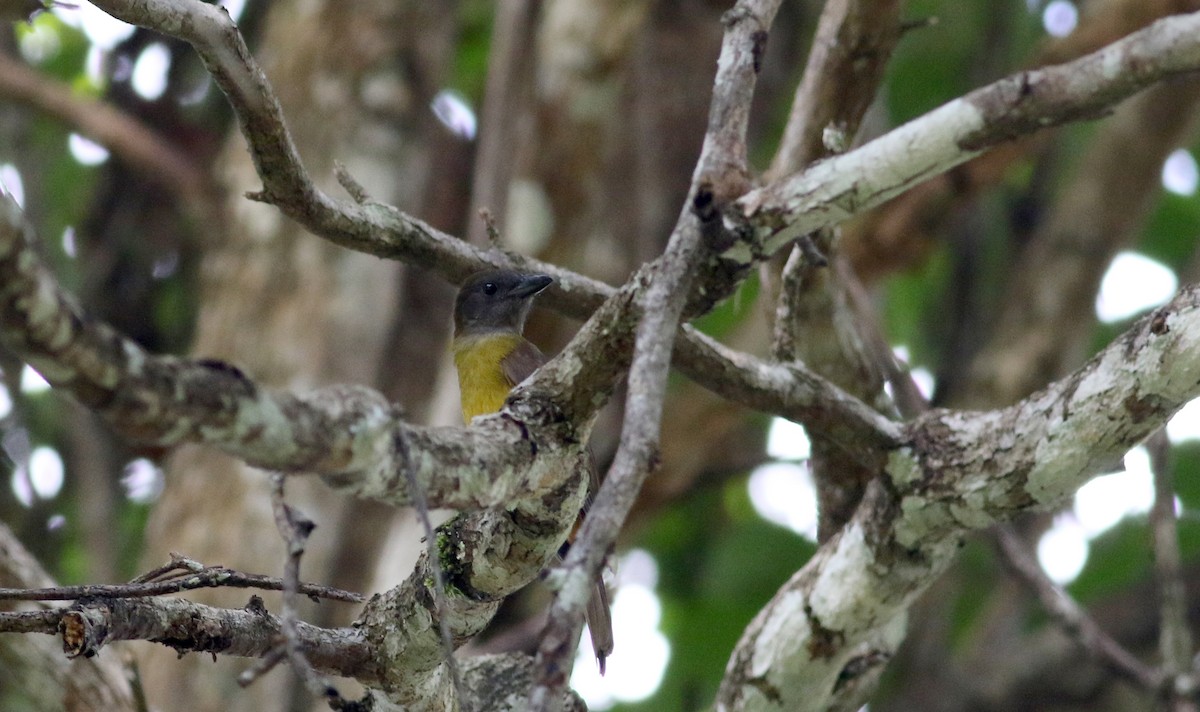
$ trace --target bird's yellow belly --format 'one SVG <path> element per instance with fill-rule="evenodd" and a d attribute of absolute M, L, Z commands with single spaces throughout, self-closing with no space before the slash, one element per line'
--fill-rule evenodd
<path fill-rule="evenodd" d="M 501 364 L 503 359 L 509 355 L 522 338 L 518 335 L 502 334 L 490 334 L 482 336 L 456 339 L 453 345 L 453 353 L 459 382 L 464 423 L 468 424 L 475 416 L 499 411 L 513 386 L 505 375 Z"/>

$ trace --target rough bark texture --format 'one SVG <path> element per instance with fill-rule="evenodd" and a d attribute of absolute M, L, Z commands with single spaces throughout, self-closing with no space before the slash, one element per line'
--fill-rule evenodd
<path fill-rule="evenodd" d="M 842 222 L 1015 137 L 1105 113 L 1139 90 L 1167 81 L 1124 107 L 1134 125 L 1159 116 L 1170 90 L 1195 81 L 1175 76 L 1200 69 L 1200 13 L 1168 18 L 1062 66 L 1024 71 L 982 87 L 868 143 L 811 163 L 818 120 L 799 107 L 774 171 L 787 174 L 757 186 L 748 146 L 755 89 L 778 1 L 743 1 L 721 16 L 721 43 L 703 136 L 672 137 L 672 158 L 694 137 L 699 145 L 690 183 L 666 186 L 623 217 L 600 185 L 653 183 L 667 161 L 628 162 L 631 136 L 620 131 L 620 101 L 650 101 L 618 90 L 625 75 L 666 71 L 648 59 L 682 4 L 514 3 L 498 16 L 509 35 L 492 47 L 503 86 L 530 100 L 529 116 L 509 114 L 490 87 L 485 119 L 503 140 L 483 143 L 474 199 L 501 200 L 507 230 L 524 238 L 547 236 L 546 217 L 573 242 L 521 245 L 554 260 L 575 261 L 622 249 L 628 225 L 657 231 L 633 238 L 632 258 L 607 284 L 560 266 L 460 241 L 393 206 L 430 193 L 420 180 L 391 184 L 389 167 L 409 155 L 391 128 L 438 83 L 408 80 L 398 60 L 412 38 L 398 30 L 427 10 L 393 3 L 272 5 L 256 60 L 222 9 L 201 3 L 107 1 L 110 12 L 189 42 L 227 96 L 241 126 L 219 165 L 230 196 L 251 188 L 253 203 L 229 196 L 227 225 L 213 225 L 195 360 L 154 354 L 75 305 L 42 262 L 21 212 L 7 197 L 0 204 L 0 342 L 131 440 L 176 450 L 168 490 L 153 516 L 149 559 L 158 564 L 167 549 L 253 571 L 274 571 L 282 560 L 261 466 L 293 475 L 288 498 L 342 536 L 318 540 L 305 558 L 308 572 L 335 572 L 341 585 L 366 588 L 368 571 L 330 564 L 335 546 L 358 553 L 381 542 L 360 530 L 386 526 L 386 508 L 365 518 L 326 489 L 392 506 L 424 501 L 455 511 L 405 577 L 368 601 L 351 628 L 335 615 L 298 627 L 291 642 L 318 672 L 357 679 L 379 709 L 554 709 L 579 703 L 565 688 L 590 583 L 612 549 L 646 480 L 660 466 L 671 365 L 729 402 L 803 421 L 815 438 L 814 457 L 829 474 L 859 473 L 828 490 L 821 546 L 752 620 L 733 651 L 717 699 L 718 709 L 857 709 L 875 689 L 885 664 L 899 654 L 910 610 L 954 561 L 967 535 L 1026 512 L 1053 509 L 1200 393 L 1200 289 L 1189 287 L 1074 370 L 1070 348 L 1015 350 L 1034 364 L 1019 387 L 974 376 L 973 388 L 1013 394 L 987 411 L 933 410 L 915 416 L 880 392 L 895 370 L 854 276 L 825 238 Z M 404 287 L 395 259 L 454 281 L 485 264 L 544 271 L 558 279 L 544 303 L 585 323 L 555 358 L 514 391 L 502 411 L 463 428 L 431 427 L 396 406 L 375 385 L 384 370 L 411 365 L 384 355 L 403 335 L 380 327 L 421 292 Z M 119 639 L 152 639 L 181 651 L 270 658 L 283 624 L 256 600 L 242 609 L 243 593 L 221 607 L 191 601 L 112 598 L 80 601 L 69 611 L 0 617 L 4 630 L 54 633 L 82 654 Z M 535 652 L 447 662 L 446 638 L 454 648 L 482 633 L 505 598 L 539 577 L 573 527 L 587 492 L 581 465 L 600 410 L 627 378 L 625 407 L 608 476 L 560 569 L 546 577 L 556 595 Z M 1072 229 L 1081 210 L 1110 233 L 1049 307 L 1051 324 L 1082 303 L 1103 263 L 1139 219 L 1155 165 L 1191 128 L 1191 112 L 1179 110 L 1142 155 L 1126 158 L 1142 188 L 1111 202 L 1123 220 L 1109 219 L 1086 180 L 1116 173 L 1097 156 L 1083 161 L 1084 176 L 1029 246 L 1030 274 L 1053 264 L 1054 245 L 1080 246 Z M 774 362 L 725 346 L 685 325 L 737 290 L 754 268 L 814 231 L 826 231 L 799 249 L 785 278 Z M 234 674 L 206 663 L 200 673 L 160 654 L 145 668 L 152 705 L 214 709 L 279 703 L 283 677 L 262 679 L 251 693 L 233 690 Z M 885 55 L 898 32 L 894 4 L 871 16 L 851 2 L 829 3 L 820 36 L 856 37 Z M 818 42 L 812 66 L 840 66 L 861 84 L 832 115 L 857 125 L 884 63 L 825 56 Z M 1008 307 L 1017 332 L 1037 336 L 1039 293 L 1018 283 Z M 435 399 L 434 357 L 406 376 L 427 381 L 413 392 Z M 1177 637 L 1166 673 L 1177 686 L 1187 682 Z M 335 157 L 348 163 L 345 200 L 331 182 Z M 814 245 L 834 259 L 835 269 L 816 268 Z M 661 208 L 676 191 L 674 228 Z M 985 373 L 1003 380 L 1012 369 L 991 367 Z M 816 76 L 800 95 L 821 94 Z"/>

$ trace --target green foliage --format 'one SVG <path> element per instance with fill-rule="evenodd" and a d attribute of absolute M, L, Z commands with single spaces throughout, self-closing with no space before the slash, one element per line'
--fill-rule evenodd
<path fill-rule="evenodd" d="M 487 62 L 491 44 L 492 19 L 494 8 L 492 3 L 481 0 L 469 0 L 461 3 L 460 12 L 461 33 L 455 60 L 451 85 L 463 93 L 477 109 L 482 106 L 487 72 Z"/>
<path fill-rule="evenodd" d="M 1022 3 L 965 3 L 946 0 L 919 0 L 907 4 L 906 15 L 917 25 L 901 39 L 889 67 L 886 88 L 887 105 L 893 123 L 897 125 L 929 111 L 1007 72 L 1023 55 L 1035 36 L 1037 18 L 1025 11 Z M 1003 36 L 1004 42 L 998 43 L 998 36 Z"/>
<path fill-rule="evenodd" d="M 1200 440 L 1189 440 L 1176 445 L 1172 451 L 1172 461 L 1174 466 L 1176 494 L 1182 505 L 1186 516 L 1195 517 L 1200 511 Z"/>
<path fill-rule="evenodd" d="M 620 706 L 619 710 L 692 710 L 710 705 L 732 649 L 747 624 L 776 591 L 814 553 L 814 545 L 790 531 L 761 519 L 751 507 L 744 478 L 737 478 L 721 489 L 705 489 L 665 510 L 639 538 L 639 543 L 653 554 L 659 565 L 660 576 L 657 590 L 663 609 L 661 628 L 671 644 L 671 656 L 662 687 L 651 698 L 639 704 Z"/>
<path fill-rule="evenodd" d="M 701 331 L 717 339 L 722 339 L 735 329 L 753 310 L 764 308 L 758 300 L 761 290 L 761 286 L 757 271 L 752 273 L 737 288 L 733 295 L 719 303 L 713 310 L 693 321 L 693 325 Z"/>
<path fill-rule="evenodd" d="M 1139 251 L 1177 270 L 1187 267 L 1195 252 L 1194 236 L 1200 235 L 1200 195 L 1180 196 L 1163 190 L 1157 207 L 1152 213 L 1144 231 L 1142 241 L 1138 247 Z"/>
<path fill-rule="evenodd" d="M 949 282 L 950 274 L 949 258 L 945 251 L 939 250 L 921 266 L 907 272 L 896 273 L 886 281 L 884 298 L 881 305 L 881 314 L 889 340 L 893 345 L 906 345 L 910 353 L 910 363 L 914 365 L 935 364 L 940 357 L 930 328 L 937 326 L 937 321 L 930 320 L 929 315 L 939 309 Z"/>
<path fill-rule="evenodd" d="M 966 645 L 978 631 L 978 624 L 991 601 L 991 594 L 996 590 L 1001 572 L 995 548 L 988 535 L 972 536 L 964 545 L 953 574 L 937 584 L 940 593 L 943 586 L 954 589 L 954 596 L 948 600 L 951 642 L 957 647 Z"/>
<path fill-rule="evenodd" d="M 1143 579 L 1149 572 L 1151 563 L 1149 551 L 1150 539 L 1145 518 L 1130 518 L 1123 521 L 1091 541 L 1088 560 L 1080 574 L 1068 588 L 1070 593 L 1084 603 L 1101 598 L 1105 595 L 1114 593 Z"/>
<path fill-rule="evenodd" d="M 24 178 L 29 213 L 36 221 L 36 231 L 46 245 L 45 255 L 60 280 L 69 288 L 77 287 L 80 276 L 78 266 L 64 253 L 61 238 L 65 230 L 80 223 L 87 214 L 97 174 L 96 168 L 80 165 L 68 151 L 68 138 L 72 129 L 57 121 L 39 116 L 30 121 L 21 156 L 0 154 L 0 160 L 15 160 Z M 28 37 L 32 32 L 51 33 L 57 38 L 57 50 L 44 57 L 36 69 L 49 77 L 71 87 L 77 94 L 88 97 L 98 97 L 101 90 L 88 79 L 84 69 L 89 43 L 80 31 L 64 24 L 53 13 L 40 13 L 31 26 L 17 25 L 17 38 Z"/>
<path fill-rule="evenodd" d="M 56 40 L 57 49 L 41 58 L 38 64 L 38 71 L 69 84 L 77 91 L 88 96 L 99 96 L 100 88 L 91 82 L 83 72 L 84 65 L 90 46 L 86 36 L 79 30 L 63 23 L 54 13 L 39 13 L 32 24 L 19 24 L 15 26 L 16 34 L 19 41 L 28 37 L 36 32 L 52 32 Z"/>

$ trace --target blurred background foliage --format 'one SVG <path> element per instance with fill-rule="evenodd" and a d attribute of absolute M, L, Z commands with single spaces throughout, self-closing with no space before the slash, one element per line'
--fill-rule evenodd
<path fill-rule="evenodd" d="M 156 352 L 187 354 L 202 299 L 198 271 L 211 236 L 178 196 L 96 147 L 74 148 L 76 128 L 10 95 L 0 105 L 0 179 L 22 198 L 47 260 L 65 286 L 90 310 Z M 783 507 L 811 507 L 799 437 L 790 430 L 764 453 L 770 419 L 740 414 L 758 439 L 746 463 L 698 470 L 680 485 L 652 495 L 622 538 L 622 552 L 648 552 L 654 571 L 633 583 L 651 590 L 661 611 L 655 624 L 670 647 L 662 678 L 641 700 L 594 698 L 619 710 L 693 710 L 710 705 L 735 641 L 756 612 L 817 548 L 804 524 L 769 517 L 748 486 L 758 466 L 784 463 Z M 0 409 L 0 517 L 62 584 L 125 580 L 137 574 L 147 519 L 161 485 L 161 453 L 118 442 L 105 451 L 88 444 L 96 427 L 77 405 L 45 389 L 12 357 L 0 354 L 4 378 Z M 1022 246 L 1073 179 L 1078 160 L 1099 133 L 1093 123 L 1058 130 L 1050 143 L 1024 155 L 974 196 L 947 198 L 951 218 L 932 221 L 931 244 L 889 261 L 896 266 L 866 283 L 888 339 L 940 398 L 940 386 L 963 367 L 962 351 L 978 349 L 1010 285 Z M 229 110 L 186 47 L 137 29 L 100 48 L 70 10 L 55 10 L 2 34 L 3 54 L 83 97 L 101 98 L 154 130 L 207 170 L 232 127 Z M 1037 63 L 1057 14 L 1075 12 L 1077 23 L 1102 10 L 1103 2 L 913 0 L 904 11 L 912 26 L 900 42 L 862 133 L 873 136 L 997 78 Z M 1010 656 L 1048 625 L 1036 606 L 1014 589 L 986 535 L 969 542 L 956 569 L 929 593 L 931 611 L 914 613 L 913 624 L 937 631 L 917 634 L 891 672 L 872 709 L 911 709 L 919 685 L 971 687 L 983 645 L 1011 645 Z M 1111 617 L 1100 623 L 1126 632 L 1119 601 L 1147 588 L 1151 565 L 1145 509 L 1121 516 L 1103 531 L 1077 538 L 1084 557 L 1068 588 L 1080 601 Z M 762 88 L 752 155 L 764 167 L 778 139 L 821 3 L 791 2 L 782 10 Z M 1127 249 L 1156 262 L 1184 283 L 1194 279 L 1200 212 L 1192 159 L 1191 192 L 1156 189 L 1152 207 Z M 480 0 L 458 2 L 452 59 L 444 89 L 455 89 L 471 108 L 483 105 L 493 30 L 493 4 Z M 1191 582 L 1200 548 L 1200 442 L 1180 436 L 1169 459 L 1178 489 L 1181 541 Z M 771 313 L 757 274 L 731 299 L 696 323 L 720 339 L 734 339 Z M 1022 709 L 1117 709 L 1105 696 L 1116 681 L 1091 686 L 1087 697 L 1024 698 Z M 159 94 L 150 98 L 133 80 L 150 46 L 164 47 L 170 62 Z M 1091 351 L 1111 341 L 1152 303 L 1103 323 L 1092 313 L 1077 316 L 1091 323 Z M 659 23 L 692 11 L 712 20 L 724 8 L 722 3 L 652 2 Z M 248 0 L 239 21 L 254 48 L 269 3 Z M 998 642 L 993 636 L 999 607 L 1008 607 L 1020 631 Z M 931 639 L 941 646 L 939 675 L 919 672 Z M 26 709 L 16 693 L 0 684 L 0 709 Z M 611 680 L 631 652 L 619 635 Z M 1054 521 L 1027 522 L 1031 545 Z M 43 468 L 57 457 L 61 476 L 33 470 L 39 451 Z M 1136 293 L 1146 286 L 1135 279 L 1114 286 L 1117 294 Z M 691 413 L 686 402 L 666 417 L 687 420 Z M 1200 150 L 1193 135 L 1181 164 Z M 82 461 L 103 474 L 82 476 Z M 678 377 L 672 387 L 685 393 L 690 384 Z M 983 699 L 964 693 L 943 700 Z M 767 353 L 761 335 L 752 348 Z"/>

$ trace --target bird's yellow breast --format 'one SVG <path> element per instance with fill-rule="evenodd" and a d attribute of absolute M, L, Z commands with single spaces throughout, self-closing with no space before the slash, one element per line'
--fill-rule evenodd
<path fill-rule="evenodd" d="M 506 376 L 502 367 L 502 360 L 510 354 L 522 338 L 519 334 L 496 333 L 455 338 L 452 348 L 459 382 L 464 423 L 469 424 L 475 416 L 499 411 L 513 386 Z"/>

